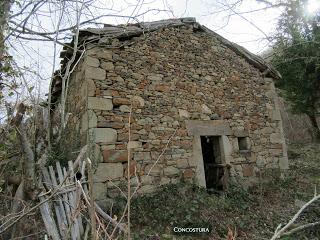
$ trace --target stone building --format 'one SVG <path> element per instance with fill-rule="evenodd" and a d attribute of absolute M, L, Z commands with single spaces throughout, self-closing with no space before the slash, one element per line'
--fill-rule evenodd
<path fill-rule="evenodd" d="M 130 169 L 134 186 L 140 183 L 139 192 L 150 192 L 160 185 L 182 181 L 191 182 L 209 188 L 223 189 L 227 182 L 235 181 L 246 186 L 254 184 L 266 169 L 288 169 L 288 163 L 280 113 L 273 80 L 281 76 L 260 58 L 196 22 L 192 17 L 146 23 L 113 26 L 105 24 L 104 28 L 80 30 L 78 45 L 79 50 L 73 65 L 74 70 L 69 78 L 66 108 L 68 119 L 63 140 L 67 156 L 71 156 L 85 144 L 90 146 L 90 156 L 95 164 L 95 192 L 97 200 L 116 196 L 118 190 L 116 186 L 126 179 L 128 154 L 131 161 Z M 57 74 L 51 85 L 52 101 L 56 113 L 60 110 L 61 78 Z M 73 52 L 66 48 L 61 54 L 63 73 Z"/>

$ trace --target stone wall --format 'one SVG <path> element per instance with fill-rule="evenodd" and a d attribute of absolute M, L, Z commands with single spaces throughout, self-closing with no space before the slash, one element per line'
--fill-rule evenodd
<path fill-rule="evenodd" d="M 78 108 L 78 113 L 72 121 L 80 123 L 81 139 L 88 135 L 91 143 L 91 155 L 97 166 L 95 174 L 95 193 L 97 200 L 115 196 L 120 193 L 115 186 L 121 185 L 127 174 L 127 160 L 129 151 L 132 164 L 130 173 L 139 177 L 132 179 L 133 185 L 141 184 L 140 192 L 150 192 L 160 185 L 182 181 L 195 182 L 201 185 L 203 174 L 199 169 L 199 159 L 196 158 L 197 144 L 200 134 L 198 129 L 193 132 L 187 126 L 188 121 L 198 120 L 200 125 L 208 123 L 225 125 L 229 129 L 227 133 L 221 134 L 224 147 L 224 155 L 226 163 L 231 165 L 230 174 L 234 180 L 241 179 L 241 182 L 250 183 L 255 181 L 263 168 L 287 168 L 286 162 L 284 138 L 281 129 L 281 117 L 275 101 L 276 95 L 272 79 L 262 78 L 260 72 L 217 40 L 203 32 L 193 32 L 192 26 L 178 28 L 168 28 L 123 41 L 114 39 L 111 46 L 103 48 L 103 43 L 99 46 L 88 46 L 83 60 L 80 64 L 81 69 L 74 91 L 78 92 L 85 83 L 88 98 L 87 111 L 83 112 L 84 100 L 73 100 Z M 238 140 L 240 136 L 248 138 L 250 151 L 239 151 Z M 129 142 L 129 113 L 132 104 L 132 111 L 130 137 Z M 151 167 L 157 161 L 156 166 Z"/>
<path fill-rule="evenodd" d="M 68 89 L 65 107 L 65 122 L 66 126 L 64 130 L 62 131 L 58 129 L 61 128 L 61 119 L 62 105 L 60 97 L 55 104 L 55 108 L 53 113 L 51 116 L 53 134 L 52 141 L 54 145 L 53 150 L 58 154 L 62 156 L 66 160 L 70 160 L 74 161 L 78 155 L 79 151 L 82 146 L 86 145 L 87 141 L 87 133 L 85 125 L 83 122 L 83 115 L 87 114 L 87 88 L 86 81 L 84 77 L 84 69 L 82 64 L 79 65 L 74 70 L 70 76 L 69 81 L 67 88 Z M 59 136 L 59 132 L 61 131 L 61 136 Z"/>

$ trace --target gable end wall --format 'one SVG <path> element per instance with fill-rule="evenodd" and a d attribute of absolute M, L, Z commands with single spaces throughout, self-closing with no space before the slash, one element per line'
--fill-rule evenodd
<path fill-rule="evenodd" d="M 196 182 L 199 174 L 199 166 L 194 160 L 194 149 L 196 139 L 201 135 L 188 131 L 188 121 L 222 122 L 227 125 L 229 130 L 220 134 L 229 148 L 225 160 L 231 165 L 230 175 L 234 180 L 243 182 L 248 185 L 256 181 L 265 169 L 287 169 L 286 151 L 276 94 L 272 79 L 262 77 L 260 72 L 217 40 L 203 32 L 195 32 L 189 27 L 164 29 L 160 31 L 149 33 L 133 39 L 134 43 L 126 46 L 126 42 L 113 41 L 113 49 L 98 46 L 88 49 L 79 67 L 79 75 L 80 81 L 73 91 L 86 93 L 86 111 L 82 110 L 75 115 L 79 116 L 69 124 L 79 124 L 80 139 L 86 139 L 91 145 L 91 156 L 96 163 L 95 190 L 96 198 L 101 199 L 113 197 L 120 192 L 113 186 L 121 184 L 128 171 L 126 163 L 129 151 L 132 159 L 131 173 L 136 172 L 139 181 L 132 179 L 133 185 L 141 184 L 141 192 L 151 192 L 159 185 L 183 181 Z M 238 136 L 249 136 L 251 148 L 250 153 L 244 154 L 239 151 Z M 131 140 L 128 144 L 129 112 L 132 103 L 131 132 Z M 69 101 L 70 106 L 80 104 L 74 98 Z M 156 160 L 159 160 L 155 167 L 150 169 Z M 162 152 L 171 138 L 166 150 Z M 108 180 L 112 179 L 112 184 Z"/>

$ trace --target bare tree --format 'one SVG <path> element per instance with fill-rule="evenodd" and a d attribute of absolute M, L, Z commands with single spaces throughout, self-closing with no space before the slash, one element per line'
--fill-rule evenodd
<path fill-rule="evenodd" d="M 139 22 L 138 18 L 147 13 L 157 13 L 168 10 L 148 7 L 146 11 L 141 10 L 143 6 L 150 4 L 144 1 L 138 1 L 132 4 L 128 3 L 124 6 L 119 7 L 110 0 L 107 5 L 102 5 L 98 0 L 65 0 L 61 1 L 49 0 L 35 0 L 17 1 L 5 0 L 0 3 L 0 7 L 4 10 L 4 14 L 0 15 L 0 43 L 1 49 L 0 56 L 2 61 L 5 55 L 5 48 L 9 49 L 10 54 L 14 57 L 10 66 L 17 74 L 6 79 L 7 82 L 0 82 L 13 87 L 15 97 L 12 109 L 17 108 L 15 117 L 8 117 L 11 121 L 10 127 L 16 130 L 23 155 L 22 176 L 18 182 L 18 186 L 11 210 L 15 215 L 16 220 L 8 222 L 7 226 L 1 225 L 0 233 L 12 229 L 11 238 L 16 237 L 17 229 L 20 220 L 29 213 L 36 210 L 43 202 L 39 203 L 32 207 L 28 207 L 25 211 L 20 214 L 22 203 L 29 188 L 39 181 L 39 172 L 35 171 L 40 170 L 46 160 L 46 152 L 50 151 L 51 145 L 50 123 L 51 97 L 49 92 L 47 110 L 49 123 L 47 134 L 48 146 L 44 149 L 40 147 L 35 133 L 30 134 L 30 130 L 23 119 L 27 113 L 27 109 L 31 109 L 33 118 L 28 120 L 35 123 L 39 117 L 38 113 L 40 98 L 44 95 L 40 91 L 41 80 L 47 83 L 58 67 L 58 54 L 62 46 L 67 46 L 72 53 L 72 58 L 66 63 L 66 69 L 58 72 L 62 80 L 61 109 L 61 132 L 65 128 L 67 115 L 65 107 L 68 91 L 69 79 L 81 58 L 76 58 L 79 51 L 78 40 L 80 28 L 88 26 L 101 27 L 107 18 L 121 19 L 128 23 L 132 21 Z M 53 56 L 49 61 L 38 49 L 40 44 L 46 44 L 52 47 Z M 51 67 L 47 73 L 43 75 L 39 62 L 45 57 Z M 128 196 L 129 206 L 123 214 L 123 219 L 128 213 L 128 222 L 130 226 L 130 205 L 131 197 Z M 19 59 L 20 55 L 29 59 L 31 64 L 26 67 Z M 36 167 L 35 162 L 41 162 L 38 169 Z M 66 44 L 72 39 L 73 45 Z M 101 216 L 101 209 L 97 208 Z M 117 224 L 116 229 L 122 226 Z M 127 235 L 130 239 L 130 230 Z M 7 98 L 8 102 L 14 100 Z M 84 48 L 82 55 L 86 52 Z"/>

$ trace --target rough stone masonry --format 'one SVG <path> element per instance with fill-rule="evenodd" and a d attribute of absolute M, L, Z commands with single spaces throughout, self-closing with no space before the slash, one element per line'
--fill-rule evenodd
<path fill-rule="evenodd" d="M 80 44 L 83 53 L 69 81 L 69 89 L 66 108 L 69 115 L 64 141 L 69 146 L 67 154 L 70 154 L 85 144 L 90 144 L 90 155 L 95 164 L 94 184 L 94 193 L 97 200 L 104 200 L 121 194 L 118 188 L 125 180 L 129 170 L 132 177 L 132 186 L 140 184 L 139 193 L 150 193 L 160 185 L 184 181 L 206 186 L 200 136 L 218 136 L 221 152 L 221 165 L 226 166 L 229 179 L 245 186 L 256 183 L 263 172 L 267 169 L 286 169 L 288 166 L 281 119 L 278 107 L 278 101 L 273 81 L 278 76 L 275 71 L 260 59 L 239 46 L 230 42 L 188 18 L 163 21 L 142 25 L 116 26 L 80 31 Z M 59 79 L 54 80 L 52 93 L 56 98 L 56 105 L 59 106 Z M 130 151 L 131 166 L 127 167 L 128 153 Z M 131 112 L 129 140 L 129 118 Z M 157 159 L 157 164 L 151 169 Z M 64 59 L 68 59 L 66 52 Z"/>

